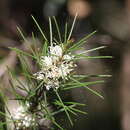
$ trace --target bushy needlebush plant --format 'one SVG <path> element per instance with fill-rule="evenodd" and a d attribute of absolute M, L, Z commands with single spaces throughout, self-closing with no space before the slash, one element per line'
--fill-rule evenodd
<path fill-rule="evenodd" d="M 40 27 L 33 15 L 32 18 L 40 33 L 44 40 L 42 42 L 42 46 L 38 49 L 37 45 L 32 46 L 28 46 L 28 49 L 24 50 L 16 48 L 9 48 L 16 52 L 20 63 L 20 68 L 21 68 L 20 72 L 24 78 L 24 82 L 18 78 L 17 73 L 10 68 L 8 68 L 11 79 L 10 84 L 12 88 L 12 92 L 15 98 L 10 100 L 15 100 L 19 102 L 19 106 L 13 115 L 10 112 L 10 108 L 5 107 L 9 114 L 8 116 L 4 113 L 1 112 L 0 114 L 8 118 L 8 122 L 1 122 L 1 126 L 5 124 L 12 123 L 14 129 L 19 130 L 39 130 L 42 126 L 46 126 L 46 128 L 51 129 L 59 129 L 63 130 L 64 129 L 58 122 L 55 118 L 58 114 L 64 113 L 72 126 L 73 126 L 73 120 L 71 116 L 72 115 L 78 116 L 76 115 L 81 114 L 88 114 L 78 108 L 86 106 L 82 104 L 79 102 L 74 102 L 73 100 L 69 100 L 65 99 L 63 93 L 67 91 L 68 92 L 76 88 L 83 87 L 90 92 L 102 98 L 104 97 L 97 92 L 87 86 L 105 82 L 101 80 L 91 82 L 87 82 L 83 79 L 85 79 L 92 76 L 97 77 L 109 77 L 110 75 L 81 75 L 76 74 L 76 70 L 77 66 L 76 62 L 81 59 L 100 58 L 111 58 L 111 56 L 88 56 L 87 53 L 94 51 L 104 48 L 104 46 L 99 47 L 84 51 L 78 54 L 74 53 L 75 51 L 80 49 L 86 42 L 88 38 L 95 34 L 96 30 L 75 43 L 71 38 L 71 37 L 76 20 L 76 15 L 73 21 L 70 31 L 68 31 L 68 26 L 66 22 L 65 29 L 65 33 L 62 35 L 60 32 L 59 26 L 55 18 L 56 17 L 49 18 L 49 24 L 50 36 L 49 41 Z M 58 40 L 53 37 L 52 20 L 57 30 Z M 28 39 L 25 38 L 21 30 L 18 27 L 18 30 L 22 37 L 25 42 L 28 43 Z M 35 69 L 31 69 L 31 64 L 29 64 L 28 59 L 31 59 L 31 63 L 33 63 Z M 32 38 L 36 43 L 36 38 L 32 32 Z M 23 94 L 24 92 L 24 97 L 20 92 L 19 94 L 17 90 L 18 88 Z M 29 49 L 31 51 L 25 51 Z M 46 124 L 46 121 L 50 122 Z"/>

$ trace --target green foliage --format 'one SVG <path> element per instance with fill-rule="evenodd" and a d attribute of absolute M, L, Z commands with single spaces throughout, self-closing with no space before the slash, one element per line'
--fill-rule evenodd
<path fill-rule="evenodd" d="M 79 114 L 88 114 L 85 112 L 80 110 L 79 107 L 83 107 L 86 105 L 77 102 L 71 101 L 66 101 L 62 98 L 61 93 L 67 91 L 71 91 L 71 89 L 80 88 L 84 87 L 87 91 L 92 93 L 98 96 L 103 99 L 103 96 L 89 87 L 89 85 L 92 85 L 104 83 L 104 80 L 99 80 L 91 82 L 87 82 L 87 81 L 83 79 L 86 79 L 90 77 L 99 77 L 103 78 L 106 77 L 110 77 L 110 75 L 76 75 L 75 72 L 67 76 L 68 80 L 64 79 L 61 80 L 61 83 L 59 88 L 57 89 L 55 88 L 48 90 L 45 89 L 45 85 L 44 80 L 40 81 L 38 81 L 34 75 L 34 73 L 31 69 L 27 58 L 32 59 L 37 67 L 40 67 L 40 57 L 43 56 L 47 56 L 48 54 L 48 46 L 53 44 L 54 40 L 60 45 L 64 48 L 64 54 L 72 53 L 77 50 L 81 48 L 82 45 L 86 43 L 87 39 L 94 35 L 97 32 L 95 31 L 76 42 L 76 43 L 70 40 L 76 20 L 77 15 L 76 15 L 73 22 L 72 26 L 69 32 L 67 31 L 68 29 L 67 23 L 66 22 L 65 29 L 64 37 L 63 41 L 62 38 L 58 24 L 55 17 L 52 18 L 54 19 L 49 18 L 50 36 L 50 40 L 48 40 L 39 25 L 36 20 L 32 15 L 32 17 L 44 40 L 44 43 L 39 51 L 35 48 L 30 47 L 31 53 L 22 50 L 17 48 L 9 48 L 12 50 L 16 52 L 18 56 L 20 62 L 22 77 L 23 75 L 27 83 L 23 83 L 13 72 L 9 68 L 9 72 L 11 79 L 10 85 L 12 86 L 12 91 L 16 97 L 15 100 L 18 100 L 19 104 L 21 104 L 25 107 L 27 107 L 27 103 L 29 103 L 29 107 L 26 112 L 36 116 L 39 116 L 40 119 L 43 119 L 51 121 L 57 128 L 63 130 L 64 128 L 58 124 L 55 118 L 56 115 L 64 112 L 66 115 L 71 125 L 73 126 L 73 120 L 71 116 L 71 114 L 76 116 Z M 111 56 L 88 56 L 87 53 L 90 52 L 105 48 L 105 46 L 101 46 L 103 47 L 99 47 L 91 49 L 79 54 L 73 54 L 75 58 L 71 60 L 75 63 L 78 60 L 83 58 L 88 59 L 107 58 L 111 58 Z M 58 36 L 59 37 L 58 42 L 54 37 L 53 39 L 52 24 L 52 20 L 54 20 L 54 23 L 56 27 Z M 21 30 L 18 27 L 18 30 L 22 37 L 24 41 L 28 41 L 27 40 L 24 36 Z M 18 92 L 17 94 L 17 89 L 19 89 L 24 92 L 26 96 L 21 96 Z M 55 98 L 50 102 L 50 98 L 48 93 L 52 93 L 51 92 L 53 93 Z M 52 110 L 48 107 L 52 105 L 57 109 Z M 14 125 L 14 127 L 16 122 L 14 121 L 12 115 L 10 119 L 11 120 L 13 120 Z M 1 115 L 7 116 L 4 113 L 0 112 L 0 116 Z M 35 38 L 33 33 L 32 32 L 32 36 L 35 42 Z M 6 123 L 0 123 L 0 126 L 4 125 Z M 36 126 L 32 126 L 34 127 L 37 128 L 37 124 Z"/>

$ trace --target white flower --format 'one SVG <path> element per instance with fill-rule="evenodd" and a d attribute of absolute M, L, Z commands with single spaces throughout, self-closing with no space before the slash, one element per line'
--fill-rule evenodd
<path fill-rule="evenodd" d="M 72 60 L 73 57 L 69 55 L 64 55 L 63 58 L 65 60 Z"/>
<path fill-rule="evenodd" d="M 67 81 L 67 78 L 70 73 L 74 69 L 75 65 L 73 62 L 74 55 L 73 57 L 70 53 L 68 54 L 63 55 L 63 51 L 61 47 L 58 45 L 54 45 L 56 46 L 52 46 L 48 47 L 50 48 L 48 53 L 50 54 L 47 56 L 41 56 L 41 62 L 40 62 L 42 66 L 40 71 L 34 74 L 38 80 L 44 80 L 45 86 L 48 91 L 51 88 L 59 88 L 60 80 L 62 79 L 66 79 Z"/>
<path fill-rule="evenodd" d="M 13 116 L 13 120 L 15 121 L 16 129 L 19 130 L 24 127 L 24 128 L 28 128 L 34 125 L 35 120 L 33 116 L 31 114 L 27 113 L 26 108 L 25 108 L 22 106 L 21 106 L 15 110 L 15 114 Z"/>
<path fill-rule="evenodd" d="M 44 73 L 41 71 L 38 72 L 32 75 L 36 76 L 37 80 L 41 80 L 45 78 Z"/>
<path fill-rule="evenodd" d="M 42 56 L 41 59 L 41 65 L 48 67 L 52 66 L 53 62 L 51 57 L 47 56 Z"/>
<path fill-rule="evenodd" d="M 50 90 L 51 87 L 52 89 L 52 85 L 48 84 L 44 85 L 46 86 L 46 90 Z"/>
<path fill-rule="evenodd" d="M 55 66 L 53 66 L 52 70 L 50 72 L 51 76 L 49 77 L 54 79 L 58 78 L 57 79 L 60 77 L 59 72 L 59 68 Z"/>
<path fill-rule="evenodd" d="M 56 45 L 57 46 L 50 46 L 50 54 L 58 57 L 61 57 L 63 53 L 62 48 L 60 46 Z"/>
<path fill-rule="evenodd" d="M 59 72 L 61 77 L 67 79 L 67 76 L 73 69 L 70 68 L 70 64 L 61 64 L 60 69 L 59 67 Z"/>

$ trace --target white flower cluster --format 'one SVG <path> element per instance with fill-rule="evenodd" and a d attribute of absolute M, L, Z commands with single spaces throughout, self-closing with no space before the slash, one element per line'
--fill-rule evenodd
<path fill-rule="evenodd" d="M 41 70 L 38 72 L 34 74 L 38 80 L 44 80 L 45 86 L 48 91 L 51 88 L 57 88 L 55 89 L 59 88 L 59 84 L 60 84 L 59 80 L 62 79 L 66 79 L 67 81 L 67 77 L 69 73 L 70 75 L 70 72 L 74 69 L 75 65 L 73 61 L 74 56 L 73 56 L 70 54 L 65 54 L 64 56 L 63 52 L 63 48 L 61 46 L 57 45 L 52 45 L 54 46 L 49 46 L 49 49 L 48 56 L 41 56 L 40 64 L 41 66 Z"/>
<path fill-rule="evenodd" d="M 15 115 L 13 115 L 13 119 L 15 122 L 15 124 L 16 130 L 26 129 L 31 127 L 31 126 L 35 125 L 35 120 L 33 116 L 32 118 L 32 115 L 26 112 L 25 108 L 22 106 L 21 106 L 15 111 Z"/>

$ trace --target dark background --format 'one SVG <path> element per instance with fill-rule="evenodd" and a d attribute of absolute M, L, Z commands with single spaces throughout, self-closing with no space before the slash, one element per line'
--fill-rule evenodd
<path fill-rule="evenodd" d="M 88 112 L 87 118 L 86 116 L 79 116 L 77 122 L 72 129 L 75 130 L 130 130 L 130 65 L 130 45 L 129 41 L 130 37 L 130 0 L 0 0 L 0 78 L 3 78 L 3 65 L 5 60 L 9 57 L 10 51 L 7 47 L 13 46 L 17 46 L 21 45 L 21 38 L 15 26 L 21 27 L 27 37 L 31 37 L 32 31 L 37 35 L 40 35 L 37 29 L 34 25 L 31 15 L 32 15 L 36 18 L 38 22 L 47 34 L 49 34 L 48 21 L 48 16 L 56 16 L 58 23 L 60 23 L 61 32 L 64 32 L 64 26 L 67 20 L 70 26 L 76 13 L 78 13 L 78 16 L 75 27 L 72 37 L 77 40 L 85 35 L 90 33 L 95 30 L 99 31 L 88 41 L 88 43 L 83 47 L 86 49 L 104 45 L 108 47 L 105 49 L 90 55 L 111 55 L 114 57 L 112 59 L 98 60 L 82 61 L 79 63 L 79 67 L 80 73 L 95 74 L 112 74 L 112 78 L 106 79 L 105 84 L 101 85 L 91 86 L 95 89 L 103 94 L 105 101 L 88 92 L 86 92 L 82 89 L 76 89 L 71 93 L 74 100 L 87 104 L 87 106 L 84 110 Z M 0 81 L 5 83 L 5 80 Z"/>

